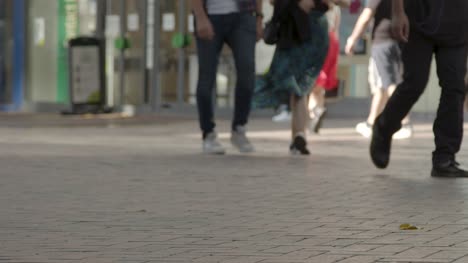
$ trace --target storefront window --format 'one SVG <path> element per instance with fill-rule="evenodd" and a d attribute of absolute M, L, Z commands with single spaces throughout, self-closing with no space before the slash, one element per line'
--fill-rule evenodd
<path fill-rule="evenodd" d="M 11 27 L 12 23 L 10 14 L 12 9 L 11 0 L 0 0 L 0 104 L 4 105 L 11 103 L 11 53 L 9 50 L 11 47 L 12 38 L 11 31 Z"/>
<path fill-rule="evenodd" d="M 50 104 L 67 104 L 69 101 L 68 72 L 68 50 L 67 48 L 69 40 L 80 35 L 94 35 L 96 32 L 96 0 L 65 0 L 49 1 L 46 6 L 42 1 L 29 0 L 27 5 L 28 11 L 27 34 L 27 67 L 26 71 L 27 83 L 27 100 L 34 104 L 40 104 L 45 103 Z"/>
<path fill-rule="evenodd" d="M 79 3 L 79 21 L 80 35 L 94 35 L 96 34 L 97 26 L 97 1 L 95 0 L 79 0 L 78 5 Z"/>

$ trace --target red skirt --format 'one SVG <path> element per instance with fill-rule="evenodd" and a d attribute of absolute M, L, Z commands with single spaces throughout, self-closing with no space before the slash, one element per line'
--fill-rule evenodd
<path fill-rule="evenodd" d="M 337 88 L 338 86 L 337 72 L 338 66 L 338 61 L 340 49 L 340 44 L 338 38 L 334 32 L 329 32 L 329 47 L 327 56 L 319 76 L 316 82 L 316 86 L 324 88 L 326 90 L 332 90 Z"/>

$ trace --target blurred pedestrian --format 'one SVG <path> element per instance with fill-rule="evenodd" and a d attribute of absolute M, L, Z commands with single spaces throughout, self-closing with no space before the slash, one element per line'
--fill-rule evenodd
<path fill-rule="evenodd" d="M 359 17 L 352 34 L 349 37 L 346 44 L 345 51 L 348 55 L 351 55 L 356 44 L 367 28 L 370 21 L 374 21 L 372 32 L 372 41 L 371 54 L 369 64 L 369 82 L 372 94 L 372 100 L 370 110 L 367 121 L 357 124 L 356 131 L 366 138 L 370 138 L 375 120 L 382 111 L 391 95 L 401 81 L 402 69 L 401 53 L 398 41 L 392 35 L 391 28 L 392 0 L 369 0 L 366 6 Z M 396 139 L 405 139 L 411 137 L 413 132 L 412 128 L 409 122 L 408 115 L 402 122 L 402 127 L 393 137 Z"/>
<path fill-rule="evenodd" d="M 379 168 L 385 168 L 389 165 L 392 135 L 401 128 L 401 122 L 419 98 L 425 89 L 429 78 L 432 59 L 435 54 L 438 76 L 442 90 L 436 119 L 434 123 L 435 144 L 436 148 L 433 154 L 431 175 L 435 177 L 468 177 L 468 173 L 456 160 L 456 154 L 459 152 L 463 137 L 465 87 L 464 78 L 466 71 L 468 44 L 468 0 L 412 0 L 408 1 L 398 0 L 392 0 L 393 6 L 393 31 L 395 36 L 402 41 L 406 42 L 402 49 L 402 57 L 404 65 L 403 81 L 398 87 L 388 102 L 385 108 L 374 124 L 370 152 L 373 163 Z"/>
<path fill-rule="evenodd" d="M 340 50 L 339 31 L 341 20 L 341 12 L 340 7 L 331 0 L 329 3 L 329 9 L 326 15 L 329 33 L 329 44 L 327 56 L 318 78 L 310 96 L 308 108 L 309 108 L 310 118 L 310 130 L 315 133 L 318 133 L 322 125 L 323 117 L 324 119 L 326 113 L 325 98 L 326 91 L 332 90 L 338 88 L 339 81 L 337 77 L 338 61 Z"/>
<path fill-rule="evenodd" d="M 316 85 L 313 89 L 309 99 L 310 123 L 310 130 L 316 133 L 318 133 L 326 112 L 325 103 L 325 96 L 326 90 L 332 90 L 338 88 L 337 70 L 338 66 L 339 51 L 339 32 L 341 21 L 341 7 L 349 7 L 352 0 L 331 0 L 327 3 L 329 4 L 329 9 L 326 14 L 329 31 L 329 45 L 327 57 L 317 80 Z M 290 121 L 291 117 L 290 109 L 289 105 L 285 104 L 280 106 L 276 114 L 272 119 L 275 122 L 281 122 Z"/>
<path fill-rule="evenodd" d="M 288 100 L 292 113 L 292 142 L 290 146 L 290 153 L 308 155 L 306 135 L 306 126 L 309 119 L 308 106 L 308 96 L 319 74 L 327 53 L 328 45 L 328 37 L 327 22 L 324 14 L 328 8 L 327 4 L 319 0 L 275 0 L 275 9 L 272 21 L 279 24 L 279 35 L 273 60 L 269 72 L 262 77 L 258 78 L 254 95 L 253 106 L 257 108 L 275 108 L 282 104 L 287 104 Z"/>
<path fill-rule="evenodd" d="M 225 149 L 218 140 L 215 128 L 213 94 L 215 86 L 219 56 L 225 43 L 231 48 L 234 57 L 237 73 L 237 81 L 235 93 L 235 104 L 234 117 L 231 128 L 231 143 L 241 152 L 253 152 L 254 148 L 246 135 L 246 129 L 251 107 L 251 98 L 255 83 L 255 44 L 262 36 L 263 29 L 262 18 L 262 1 L 250 0 L 192 0 L 193 11 L 195 15 L 196 29 L 197 53 L 199 61 L 199 71 L 197 91 L 197 102 L 200 126 L 203 134 L 203 152 L 210 154 L 225 154 Z"/>
<path fill-rule="evenodd" d="M 466 86 L 465 90 L 466 94 L 467 94 L 465 98 L 465 112 L 468 112 L 468 62 L 467 64 L 467 71 L 465 77 L 465 88 Z"/>

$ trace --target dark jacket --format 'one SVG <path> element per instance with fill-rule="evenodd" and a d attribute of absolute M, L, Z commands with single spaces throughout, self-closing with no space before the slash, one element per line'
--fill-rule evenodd
<path fill-rule="evenodd" d="M 256 10 L 256 0 L 234 0 L 236 1 L 240 12 L 255 12 Z M 206 4 L 207 0 L 203 0 L 205 6 L 206 8 Z"/>
<path fill-rule="evenodd" d="M 411 0 L 405 2 L 408 15 L 413 29 L 439 42 L 451 45 L 458 45 L 468 42 L 468 0 Z"/>
<path fill-rule="evenodd" d="M 291 48 L 311 39 L 311 34 L 309 18 L 309 14 L 302 10 L 298 5 L 297 0 L 275 0 L 274 11 L 272 21 L 276 22 L 279 21 L 280 25 L 279 40 L 276 47 L 284 49 Z M 315 10 L 324 13 L 328 10 L 328 6 L 324 4 L 321 0 L 315 0 L 316 4 Z"/>

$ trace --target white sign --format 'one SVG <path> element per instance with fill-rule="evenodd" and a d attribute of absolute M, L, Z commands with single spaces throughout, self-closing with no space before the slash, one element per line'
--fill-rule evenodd
<path fill-rule="evenodd" d="M 127 20 L 127 27 L 129 31 L 134 32 L 138 31 L 139 29 L 139 15 L 137 14 L 129 14 Z"/>
<path fill-rule="evenodd" d="M 167 13 L 162 15 L 162 27 L 163 31 L 167 32 L 171 32 L 175 30 L 176 28 L 176 21 L 175 14 L 173 13 Z"/>
<path fill-rule="evenodd" d="M 188 17 L 188 32 L 193 33 L 195 32 L 195 22 L 194 17 L 191 13 Z"/>
<path fill-rule="evenodd" d="M 97 4 L 96 0 L 93 0 L 88 3 L 89 5 L 89 14 L 94 16 L 95 15 L 97 14 Z"/>
<path fill-rule="evenodd" d="M 106 36 L 110 38 L 116 38 L 120 36 L 120 16 L 116 15 L 110 15 L 106 16 Z"/>
<path fill-rule="evenodd" d="M 34 19 L 34 45 L 42 47 L 45 45 L 46 36 L 45 29 L 45 20 L 43 17 L 39 17 Z"/>
<path fill-rule="evenodd" d="M 82 46 L 80 47 L 73 47 L 71 52 L 72 60 L 71 70 L 72 70 L 71 78 L 73 97 L 73 103 L 77 104 L 88 103 L 98 103 L 100 98 L 100 88 L 99 51 L 98 47 L 92 46 Z"/>

